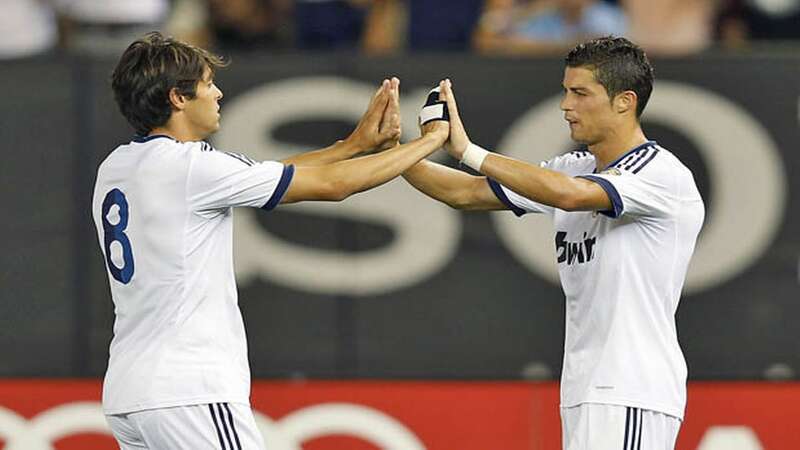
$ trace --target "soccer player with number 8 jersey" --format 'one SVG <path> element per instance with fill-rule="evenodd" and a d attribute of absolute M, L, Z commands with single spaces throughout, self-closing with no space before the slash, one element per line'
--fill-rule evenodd
<path fill-rule="evenodd" d="M 138 137 L 112 151 L 98 168 L 92 211 L 108 273 L 115 314 L 114 332 L 103 390 L 103 407 L 109 424 L 122 449 L 194 450 L 215 449 L 265 449 L 249 405 L 250 375 L 244 326 L 238 305 L 233 266 L 232 245 L 234 207 L 253 207 L 270 211 L 279 204 L 310 200 L 336 201 L 387 182 L 443 145 L 450 131 L 446 122 L 436 121 L 422 128 L 422 137 L 400 146 L 399 79 L 384 80 L 351 136 L 329 147 L 277 161 L 256 162 L 241 154 L 217 150 L 203 140 L 219 128 L 219 102 L 223 94 L 214 82 L 214 71 L 224 65 L 222 59 L 199 48 L 152 33 L 128 46 L 112 75 L 112 88 L 121 112 L 136 131 Z"/>

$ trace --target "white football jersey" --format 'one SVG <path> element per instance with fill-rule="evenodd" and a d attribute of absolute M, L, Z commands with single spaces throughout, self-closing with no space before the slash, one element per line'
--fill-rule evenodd
<path fill-rule="evenodd" d="M 532 201 L 490 180 L 489 184 L 497 196 L 517 215 L 531 212 L 552 214 L 554 218 L 556 251 L 559 273 L 566 300 L 566 325 L 564 358 L 561 382 L 561 406 L 566 407 L 587 403 L 615 404 L 657 411 L 682 419 L 685 410 L 687 367 L 677 339 L 675 315 L 688 266 L 706 212 L 692 174 L 673 154 L 651 141 L 629 151 L 600 173 L 596 173 L 595 157 L 589 151 L 575 151 L 542 163 L 543 167 L 595 181 L 609 194 L 614 210 L 599 212 L 568 212 Z"/>
<path fill-rule="evenodd" d="M 166 136 L 151 136 L 117 147 L 99 167 L 94 193 L 92 211 L 108 273 L 115 314 L 114 332 L 103 390 L 104 413 L 117 414 L 155 408 L 207 403 L 249 403 L 250 377 L 245 331 L 237 299 L 232 252 L 233 206 L 261 207 L 270 210 L 278 204 L 292 179 L 294 168 L 277 162 L 257 163 L 242 155 L 217 151 L 205 142 L 178 142 Z"/>

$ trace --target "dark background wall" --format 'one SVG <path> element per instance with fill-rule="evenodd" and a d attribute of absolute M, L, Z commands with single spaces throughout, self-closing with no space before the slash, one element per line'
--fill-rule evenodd
<path fill-rule="evenodd" d="M 336 205 L 310 204 L 279 208 L 271 213 L 243 210 L 236 211 L 236 262 L 241 304 L 248 330 L 252 370 L 255 377 L 554 378 L 560 373 L 563 336 L 562 292 L 553 277 L 552 238 L 546 217 L 515 218 L 511 213 L 460 213 L 428 200 L 399 180 Z M 658 81 L 643 124 L 647 135 L 680 156 L 693 170 L 707 204 L 707 220 L 678 313 L 679 335 L 693 379 L 793 378 L 800 368 L 798 275 L 800 250 L 797 140 L 800 58 L 787 56 L 712 56 L 655 62 Z M 104 372 L 113 319 L 113 307 L 89 209 L 96 167 L 109 151 L 132 135 L 113 104 L 107 79 L 114 62 L 77 59 L 49 59 L 2 63 L 0 81 L 5 88 L 0 116 L 2 220 L 0 226 L 0 376 L 100 376 Z M 216 78 L 224 93 L 222 131 L 211 139 L 216 147 L 245 153 L 256 159 L 280 158 L 293 152 L 325 146 L 347 135 L 382 77 L 401 77 L 405 138 L 416 137 L 415 114 L 426 89 L 442 77 L 452 77 L 471 138 L 482 145 L 533 162 L 571 149 L 557 105 L 563 68 L 559 60 L 522 61 L 436 55 L 375 59 L 345 55 L 287 55 L 272 57 L 233 56 L 233 64 Z"/>

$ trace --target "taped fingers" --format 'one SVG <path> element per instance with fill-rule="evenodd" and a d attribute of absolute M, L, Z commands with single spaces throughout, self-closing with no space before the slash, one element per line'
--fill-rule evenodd
<path fill-rule="evenodd" d="M 419 122 L 420 126 L 436 120 L 449 121 L 450 117 L 446 102 L 440 100 L 440 87 L 438 86 L 429 92 L 426 101 L 419 114 Z"/>

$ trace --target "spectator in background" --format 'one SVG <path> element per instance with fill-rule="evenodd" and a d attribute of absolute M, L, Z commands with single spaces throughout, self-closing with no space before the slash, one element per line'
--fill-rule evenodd
<path fill-rule="evenodd" d="M 53 0 L 60 10 L 64 24 L 64 43 L 69 49 L 81 52 L 104 55 L 117 54 L 123 50 L 135 39 L 145 33 L 161 27 L 168 17 L 170 9 L 170 0 Z"/>
<path fill-rule="evenodd" d="M 621 36 L 627 33 L 627 21 L 624 13 L 618 7 L 600 0 L 538 0 L 522 3 L 511 0 L 493 0 L 482 17 L 480 26 L 475 35 L 475 48 L 481 52 L 498 54 L 529 55 L 563 53 L 577 43 L 592 38 L 610 35 Z"/>
<path fill-rule="evenodd" d="M 201 47 L 213 46 L 227 51 L 235 50 L 288 48 L 293 40 L 297 49 L 309 50 L 361 49 L 369 54 L 387 54 L 406 48 L 413 50 L 467 50 L 470 46 L 473 31 L 485 0 L 173 0 L 173 13 L 167 27 L 169 33 Z"/>
<path fill-rule="evenodd" d="M 800 0 L 788 0 L 779 2 L 764 0 L 728 0 L 721 11 L 718 22 L 718 36 L 723 46 L 730 47 L 744 47 L 749 40 L 789 40 L 800 39 Z"/>
<path fill-rule="evenodd" d="M 208 23 L 210 19 L 210 7 L 207 0 L 172 0 L 172 6 L 170 15 L 164 27 L 168 35 L 173 36 L 181 41 L 190 43 L 201 48 L 206 48 L 211 47 L 212 42 L 212 38 Z"/>
<path fill-rule="evenodd" d="M 367 10 L 373 1 L 367 0 L 295 0 L 294 21 L 297 47 L 301 49 L 354 49 L 359 47 L 364 29 Z"/>
<path fill-rule="evenodd" d="M 720 7 L 720 0 L 618 0 L 628 15 L 630 22 L 630 37 L 652 55 L 680 56 L 706 50 L 713 42 L 715 18 Z"/>
<path fill-rule="evenodd" d="M 58 37 L 55 15 L 50 4 L 41 0 L 3 0 L 3 9 L 0 15 L 0 59 L 9 59 L 25 57 L 43 53 L 53 49 L 57 43 Z"/>
<path fill-rule="evenodd" d="M 243 50 L 286 48 L 291 46 L 291 20 L 292 0 L 209 0 L 209 27 L 216 47 L 224 51 L 236 49 Z"/>
<path fill-rule="evenodd" d="M 291 48 L 308 49 L 357 49 L 362 39 L 365 17 L 372 3 L 380 3 L 376 0 L 174 0 L 174 10 L 167 27 L 169 33 L 197 46 L 218 48 L 221 52 L 270 50 Z"/>
<path fill-rule="evenodd" d="M 462 51 L 470 48 L 473 31 L 480 16 L 485 0 L 371 0 L 362 46 L 367 53 L 390 53 L 405 49 L 413 51 Z"/>
<path fill-rule="evenodd" d="M 480 0 L 408 0 L 409 9 L 408 42 L 409 50 L 469 50 L 471 43 L 473 31 L 479 20 L 484 1 Z"/>

